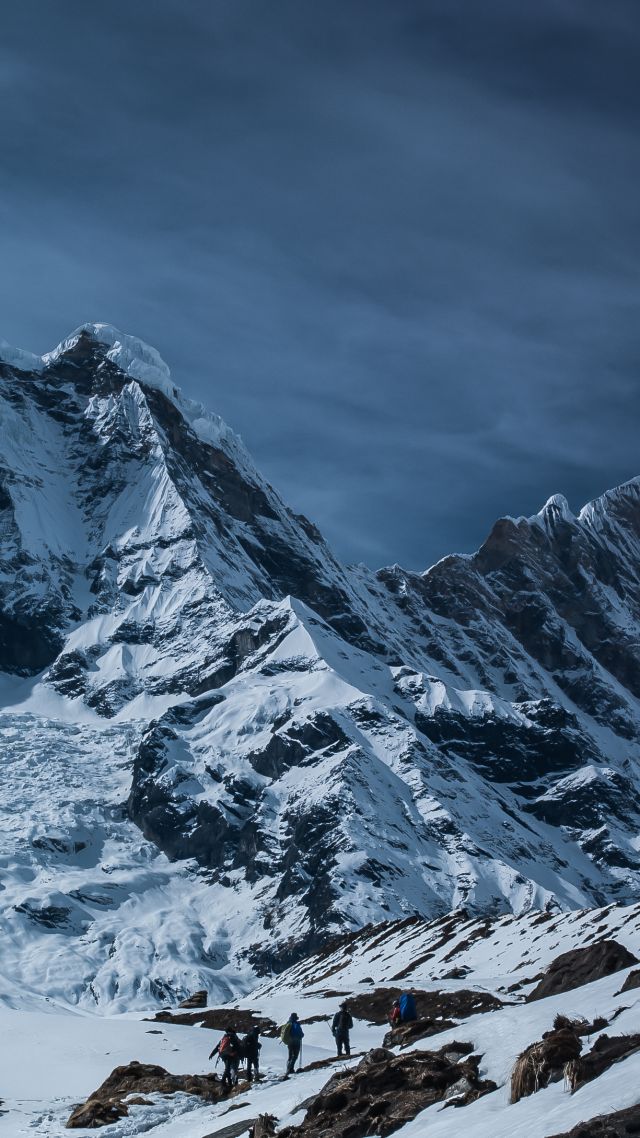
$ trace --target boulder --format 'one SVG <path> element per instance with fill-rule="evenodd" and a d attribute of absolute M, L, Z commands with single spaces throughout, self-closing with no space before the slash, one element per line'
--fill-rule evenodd
<path fill-rule="evenodd" d="M 206 990 L 199 990 L 177 1005 L 182 1009 L 197 1009 L 206 1007 L 208 998 L 208 994 Z"/>

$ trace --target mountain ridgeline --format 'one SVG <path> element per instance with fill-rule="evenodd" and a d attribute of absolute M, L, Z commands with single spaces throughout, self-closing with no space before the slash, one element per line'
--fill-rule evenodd
<path fill-rule="evenodd" d="M 171 910 L 189 942 L 183 979 L 159 930 L 150 934 L 158 978 L 141 995 L 163 998 L 224 976 L 228 962 L 258 973 L 287 966 L 349 928 L 416 913 L 432 918 L 460 906 L 481 914 L 633 902 L 640 894 L 640 576 L 640 479 L 610 491 L 574 515 L 558 494 L 534 518 L 500 519 L 476 555 L 448 557 L 424 573 L 342 566 L 309 520 L 292 512 L 259 473 L 240 441 L 220 419 L 182 397 L 153 349 L 104 325 L 87 325 L 42 359 L 0 347 L 0 660 L 9 784 L 32 731 L 29 763 L 52 764 L 42 721 L 52 724 L 60 779 L 45 781 L 48 801 L 65 803 L 39 829 L 19 830 L 17 842 L 32 878 L 17 876 L 5 900 L 4 928 L 18 948 L 28 934 L 61 936 L 87 964 L 75 997 L 114 1001 L 124 988 L 126 931 L 157 889 L 198 890 L 201 934 L 193 933 L 194 906 Z M 55 898 L 43 870 L 61 862 L 64 869 Z M 82 782 L 82 800 L 69 807 L 70 771 Z"/>

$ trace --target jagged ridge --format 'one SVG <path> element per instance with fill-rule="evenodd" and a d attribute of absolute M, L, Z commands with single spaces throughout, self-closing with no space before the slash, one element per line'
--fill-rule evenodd
<path fill-rule="evenodd" d="M 125 942 L 153 887 L 182 922 L 200 926 L 180 970 L 159 928 L 153 934 L 154 973 L 138 987 L 140 1001 L 222 982 L 239 968 L 280 968 L 344 928 L 412 912 L 435 916 L 463 903 L 483 913 L 636 899 L 638 895 L 638 759 L 640 484 L 633 480 L 573 515 L 558 495 L 534 518 L 502 519 L 475 556 L 446 558 L 421 576 L 395 567 L 375 573 L 341 566 L 311 522 L 292 513 L 257 471 L 237 436 L 218 419 L 181 397 L 156 351 L 104 325 L 86 325 L 42 359 L 0 349 L 0 667 L 8 676 L 4 720 L 16 767 L 42 765 L 46 723 L 62 718 L 60 786 L 32 829 L 17 825 L 19 860 L 33 876 L 27 891 L 21 873 L 10 881 L 3 924 L 16 958 L 33 942 L 34 973 L 49 950 L 34 931 L 72 942 L 87 966 L 84 978 L 63 983 L 65 998 L 120 1000 L 131 960 Z M 87 808 L 104 835 L 91 856 L 75 848 Z M 87 747 L 96 758 L 81 806 L 65 786 L 83 769 Z M 102 884 L 114 841 L 120 844 L 119 866 L 107 869 L 116 901 L 104 912 Z M 126 815 L 104 821 L 105 793 Z M 47 868 L 54 865 L 61 885 L 54 898 L 47 884 Z M 114 745 L 124 756 L 116 778 L 108 760 Z M 189 901 L 175 900 L 188 881 Z"/>

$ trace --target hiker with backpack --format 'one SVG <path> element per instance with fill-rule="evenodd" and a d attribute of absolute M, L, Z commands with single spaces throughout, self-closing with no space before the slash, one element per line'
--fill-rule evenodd
<path fill-rule="evenodd" d="M 296 1061 L 300 1055 L 304 1033 L 299 1021 L 298 1015 L 295 1012 L 291 1014 L 287 1023 L 283 1025 L 280 1031 L 280 1041 L 288 1047 L 288 1057 L 286 1071 L 287 1076 L 294 1073 Z"/>
<path fill-rule="evenodd" d="M 255 1078 L 259 1079 L 259 1055 L 262 1045 L 259 1040 L 259 1026 L 255 1025 L 244 1037 L 242 1041 L 242 1048 L 246 1063 L 246 1078 L 251 1081 L 253 1071 Z"/>
<path fill-rule="evenodd" d="M 350 1057 L 350 1031 L 353 1027 L 353 1020 L 348 1008 L 347 1002 L 345 1000 L 340 1006 L 339 1010 L 335 1015 L 332 1022 L 332 1030 L 336 1043 L 338 1057 L 341 1057 L 344 1048 L 345 1056 Z"/>
<path fill-rule="evenodd" d="M 239 1063 L 242 1056 L 242 1046 L 236 1032 L 230 1028 L 225 1028 L 223 1037 L 209 1055 L 209 1060 L 216 1054 L 222 1059 L 224 1070 L 221 1082 L 223 1087 L 230 1089 L 237 1084 Z"/>
<path fill-rule="evenodd" d="M 388 1018 L 389 1023 L 392 1029 L 397 1028 L 401 1022 L 401 1018 L 400 1003 L 399 999 L 394 999 Z"/>
<path fill-rule="evenodd" d="M 418 1017 L 414 995 L 412 991 L 402 993 L 399 1000 L 400 1019 L 402 1023 L 416 1021 Z"/>

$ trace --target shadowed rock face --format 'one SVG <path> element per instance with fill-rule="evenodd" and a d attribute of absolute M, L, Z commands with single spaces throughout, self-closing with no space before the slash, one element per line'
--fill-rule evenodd
<path fill-rule="evenodd" d="M 634 845 L 640 825 L 640 582 L 640 481 L 631 481 L 572 516 L 564 500 L 554 497 L 536 518 L 499 521 L 477 555 L 447 558 L 422 575 L 388 567 L 376 574 L 340 565 L 312 523 L 288 509 L 223 423 L 184 402 L 169 382 L 120 368 L 97 333 L 84 331 L 33 373 L 0 363 L 0 416 L 8 443 L 0 458 L 0 671 L 41 678 L 57 695 L 80 700 L 105 720 L 129 711 L 143 721 L 132 760 L 128 817 L 170 860 L 192 862 L 215 883 L 251 894 L 262 927 L 243 951 L 259 970 L 280 969 L 358 923 L 418 913 L 434 916 L 463 905 L 486 912 L 634 900 L 640 889 L 640 855 Z M 83 923 L 57 916 L 69 935 Z"/>
<path fill-rule="evenodd" d="M 603 940 L 589 946 L 563 953 L 552 962 L 545 975 L 528 997 L 529 1002 L 574 989 L 602 978 L 637 963 L 636 957 L 624 946 L 609 940 Z"/>
<path fill-rule="evenodd" d="M 422 576 L 384 570 L 379 576 L 389 588 L 402 593 L 403 607 L 416 621 L 424 608 L 465 631 L 463 660 L 486 675 L 497 672 L 524 699 L 538 694 L 541 681 L 551 695 L 549 680 L 559 687 L 576 706 L 629 739 L 634 731 L 625 692 L 640 695 L 640 649 L 636 632 L 640 611 L 640 584 L 637 567 L 640 550 L 640 478 L 605 494 L 573 518 L 564 502 L 552 499 L 535 519 L 503 519 L 497 523 L 481 549 L 472 558 L 447 557 Z M 525 656 L 537 666 L 527 677 L 517 665 Z M 455 636 L 453 652 L 444 645 L 442 654 L 456 667 Z"/>

